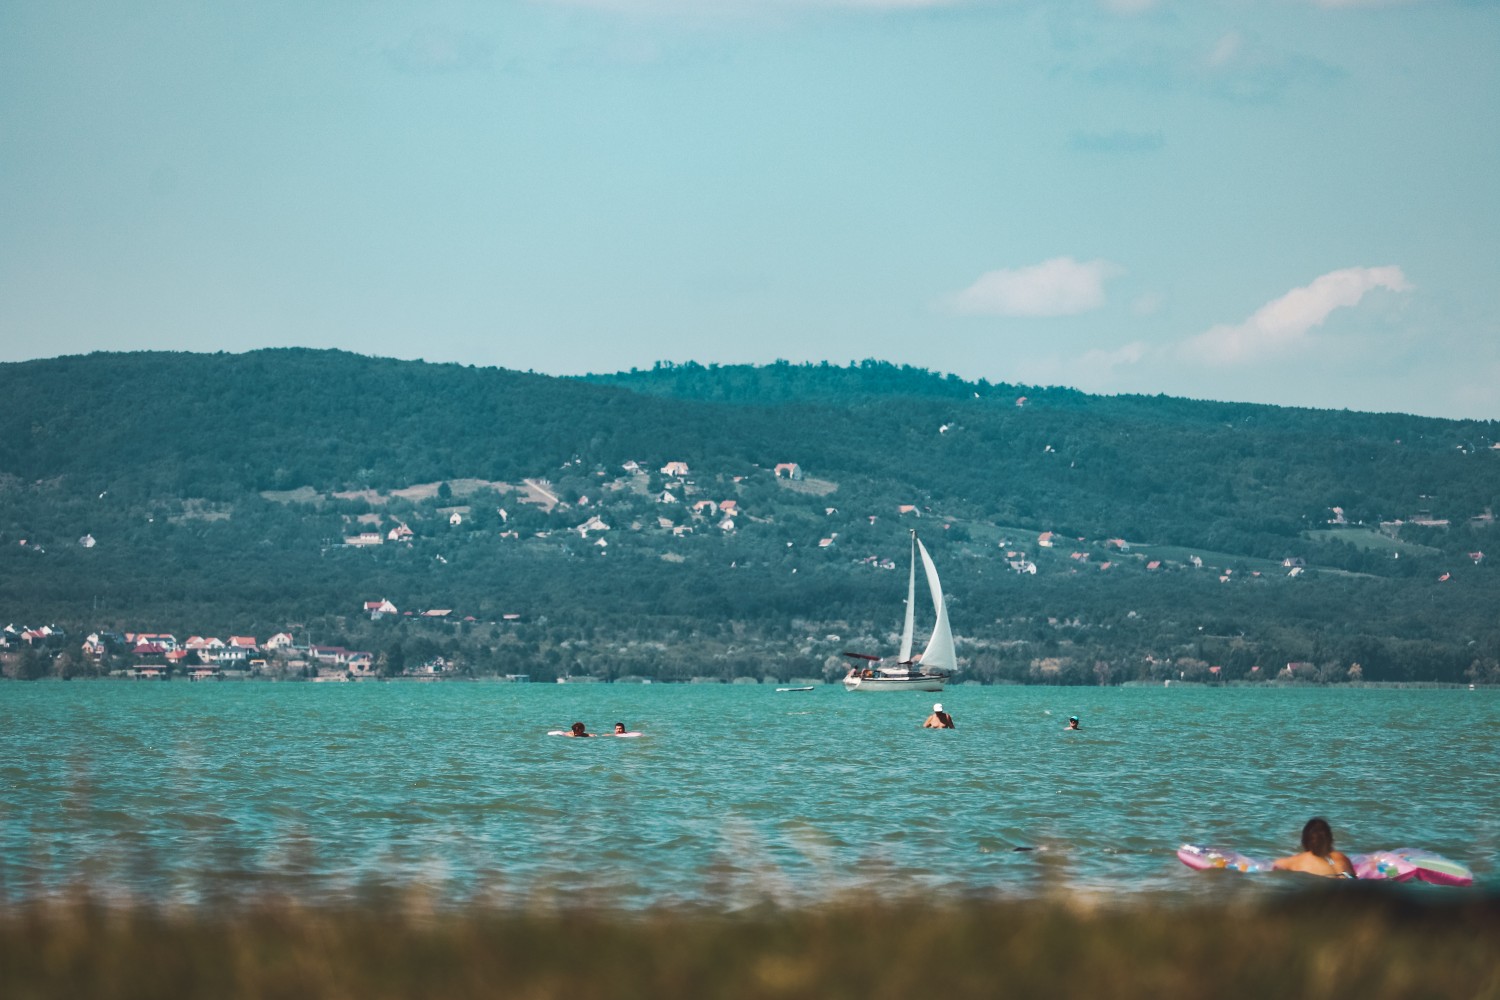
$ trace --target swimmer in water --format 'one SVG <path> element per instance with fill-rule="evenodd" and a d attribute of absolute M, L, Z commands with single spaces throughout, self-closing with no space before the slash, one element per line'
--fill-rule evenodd
<path fill-rule="evenodd" d="M 1346 855 L 1334 849 L 1334 842 L 1330 826 L 1326 820 L 1320 817 L 1314 817 L 1305 824 L 1301 836 L 1302 853 L 1275 860 L 1272 865 L 1275 869 L 1301 872 L 1318 876 L 1356 878 L 1352 864 Z"/>
<path fill-rule="evenodd" d="M 1080 731 L 1079 719 L 1075 715 L 1069 718 L 1066 730 L 1073 731 Z"/>
<path fill-rule="evenodd" d="M 923 722 L 923 728 L 955 729 L 956 725 L 951 715 L 943 711 L 941 702 L 933 705 L 933 713 Z"/>
<path fill-rule="evenodd" d="M 618 736 L 625 735 L 627 731 L 624 722 L 616 722 L 614 725 L 614 735 Z"/>
<path fill-rule="evenodd" d="M 595 735 L 586 731 L 586 725 L 582 722 L 575 722 L 571 727 L 570 731 L 566 735 L 570 737 L 591 737 Z"/>

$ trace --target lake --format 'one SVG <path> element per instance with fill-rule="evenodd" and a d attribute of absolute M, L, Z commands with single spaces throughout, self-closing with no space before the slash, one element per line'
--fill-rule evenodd
<path fill-rule="evenodd" d="M 103 898 L 194 904 L 276 894 L 312 903 L 353 902 L 385 890 L 416 891 L 439 905 L 477 902 L 512 907 L 701 905 L 722 909 L 815 903 L 848 894 L 1030 897 L 1065 893 L 1125 899 L 1143 894 L 1188 900 L 1226 892 L 1284 891 L 1298 876 L 1193 873 L 1174 858 L 1182 841 L 1228 845 L 1252 854 L 1291 854 L 1307 817 L 1327 816 L 1343 851 L 1421 846 L 1470 865 L 1481 888 L 1500 889 L 1500 691 L 1217 687 L 1117 688 L 957 687 L 937 696 L 914 693 L 850 694 L 835 685 L 784 694 L 768 686 L 634 685 L 184 683 L 0 683 L 5 752 L 0 763 L 0 902 L 52 896 L 82 885 Z M 580 719 L 601 733 L 619 719 L 644 738 L 575 740 L 545 735 Z M 935 699 L 956 717 L 956 731 L 919 729 Z M 1064 732 L 1068 715 L 1081 716 L 1082 732 Z"/>

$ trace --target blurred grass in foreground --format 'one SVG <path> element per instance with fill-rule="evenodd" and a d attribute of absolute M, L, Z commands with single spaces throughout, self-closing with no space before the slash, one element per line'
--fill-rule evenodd
<path fill-rule="evenodd" d="M 235 909 L 158 910 L 78 901 L 27 904 L 0 911 L 0 997 L 10 1000 L 41 998 L 350 998 L 753 997 L 758 998 L 1053 997 L 1307 997 L 1311 998 L 1500 997 L 1500 899 L 1459 891 L 1442 897 L 1342 884 L 1274 900 L 1189 906 L 1143 903 L 1085 908 L 1058 901 L 1006 901 L 935 905 L 871 901 L 733 915 L 695 911 L 520 913 L 477 908 L 435 912 L 397 901 L 352 909 L 266 903 Z"/>

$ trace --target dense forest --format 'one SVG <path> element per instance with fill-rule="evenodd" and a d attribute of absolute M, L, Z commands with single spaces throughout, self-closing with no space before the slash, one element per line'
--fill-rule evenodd
<path fill-rule="evenodd" d="M 94 631 L 260 635 L 286 630 L 306 641 L 374 651 L 386 665 L 439 655 L 471 674 L 758 678 L 835 676 L 845 650 L 890 653 L 901 616 L 909 532 L 917 529 L 941 567 L 965 678 L 986 682 L 1109 683 L 1146 679 L 1496 682 L 1500 677 L 1493 511 L 1500 500 L 1500 423 L 1141 397 L 1100 397 L 1060 388 L 977 383 L 889 363 L 745 366 L 676 365 L 575 379 L 299 349 L 241 354 L 105 353 L 0 366 L 0 624 L 57 626 L 50 666 L 12 640 L 0 655 L 10 675 L 97 669 L 76 656 L 79 637 Z M 381 598 L 402 610 L 373 621 L 360 608 Z"/>

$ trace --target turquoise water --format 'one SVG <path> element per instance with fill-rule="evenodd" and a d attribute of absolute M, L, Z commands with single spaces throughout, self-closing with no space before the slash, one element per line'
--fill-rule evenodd
<path fill-rule="evenodd" d="M 1291 853 L 1307 816 L 1326 815 L 1346 852 L 1419 845 L 1469 864 L 1483 888 L 1500 888 L 1500 691 L 1189 688 L 956 688 L 939 696 L 960 727 L 952 732 L 918 729 L 935 696 L 911 693 L 849 694 L 836 687 L 782 694 L 767 686 L 163 683 L 0 683 L 5 750 L 0 766 L 0 902 L 56 894 L 80 884 L 105 897 L 191 903 L 282 893 L 310 902 L 357 900 L 388 888 L 420 891 L 439 904 L 479 901 L 507 906 L 702 904 L 720 908 L 817 902 L 846 893 L 1032 896 L 1063 892 L 1111 897 L 1281 891 L 1296 877 L 1193 873 L 1174 858 L 1182 841 L 1228 845 L 1252 854 Z M 568 740 L 544 735 L 578 719 L 603 732 L 617 719 L 648 734 L 642 739 Z M 1068 714 L 1081 715 L 1083 732 L 1063 732 Z"/>

